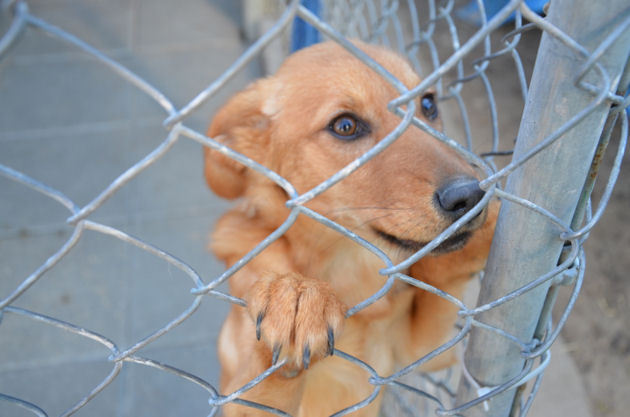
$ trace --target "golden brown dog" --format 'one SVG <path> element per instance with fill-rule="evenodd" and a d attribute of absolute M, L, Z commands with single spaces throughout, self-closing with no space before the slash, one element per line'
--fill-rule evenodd
<path fill-rule="evenodd" d="M 375 293 L 387 280 L 378 272 L 385 264 L 368 250 L 302 214 L 288 231 L 229 279 L 231 293 L 247 301 L 247 308 L 233 306 L 222 329 L 218 349 L 222 367 L 221 390 L 230 394 L 271 366 L 274 360 L 287 359 L 285 366 L 241 397 L 283 410 L 294 416 L 324 417 L 367 398 L 373 390 L 367 371 L 332 354 L 333 346 L 370 364 L 383 377 L 429 353 L 449 338 L 456 318 L 456 307 L 439 297 L 400 282 L 381 299 L 346 320 L 345 311 Z M 387 110 L 387 103 L 399 95 L 393 87 L 353 56 L 335 43 L 322 43 L 291 55 L 274 77 L 259 80 L 231 99 L 215 116 L 207 135 L 282 175 L 301 193 L 313 188 L 376 144 L 401 122 Z M 396 142 L 348 177 L 305 205 L 379 246 L 395 263 L 407 258 L 459 218 L 482 198 L 474 169 L 448 147 L 412 125 Z M 205 149 L 205 173 L 208 184 L 218 195 L 230 199 L 241 197 L 241 203 L 220 219 L 212 236 L 211 249 L 230 267 L 281 224 L 288 216 L 286 193 L 274 182 L 215 151 Z M 411 267 L 407 274 L 460 298 L 469 278 L 484 267 L 493 232 L 496 206 L 479 215 L 427 256 Z M 356 44 L 410 89 L 421 81 L 403 58 L 380 47 Z M 418 117 L 440 129 L 435 97 L 430 92 L 417 101 Z M 223 408 L 226 416 L 248 416 L 269 415 L 263 411 L 231 403 Z M 423 369 L 431 370 L 450 365 L 454 359 L 451 350 L 427 363 Z M 381 403 L 379 399 L 352 415 L 376 416 Z"/>

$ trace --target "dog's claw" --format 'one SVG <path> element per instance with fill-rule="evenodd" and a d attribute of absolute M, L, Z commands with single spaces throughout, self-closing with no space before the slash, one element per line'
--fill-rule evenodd
<path fill-rule="evenodd" d="M 258 313 L 256 323 L 256 337 L 259 342 L 261 338 L 261 323 L 264 317 L 264 312 L 262 311 Z"/>
<path fill-rule="evenodd" d="M 329 326 L 328 329 L 328 349 L 327 353 L 330 357 L 331 356 L 334 354 L 334 332 L 332 328 L 332 327 Z"/>
<path fill-rule="evenodd" d="M 280 374 L 287 376 L 295 370 L 300 372 L 323 358 L 332 354 L 335 336 L 339 337 L 344 318 L 345 305 L 338 299 L 331 286 L 325 281 L 305 277 L 297 273 L 278 274 L 270 272 L 261 275 L 259 280 L 255 282 L 245 298 L 248 310 L 250 338 L 254 332 L 259 341 L 254 348 L 264 350 L 267 362 L 277 369 L 279 361 L 286 364 Z"/>
<path fill-rule="evenodd" d="M 280 351 L 282 347 L 281 345 L 275 345 L 273 349 L 272 356 L 272 365 L 275 365 L 277 362 L 279 358 Z"/>
<path fill-rule="evenodd" d="M 308 344 L 304 347 L 303 356 L 303 365 L 304 369 L 308 369 L 310 362 L 310 356 L 311 354 L 309 345 Z"/>

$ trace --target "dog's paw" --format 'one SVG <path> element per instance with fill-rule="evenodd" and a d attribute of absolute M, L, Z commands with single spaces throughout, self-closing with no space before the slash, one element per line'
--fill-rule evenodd
<path fill-rule="evenodd" d="M 281 275 L 269 274 L 256 282 L 246 298 L 249 313 L 256 325 L 256 338 L 265 341 L 272 352 L 272 363 L 274 364 L 281 358 L 287 358 L 288 362 L 285 368 L 294 370 L 307 369 L 312 361 L 333 354 L 335 336 L 340 333 L 344 318 L 345 307 L 339 300 L 327 283 L 316 279 L 306 278 L 298 274 L 287 274 Z"/>

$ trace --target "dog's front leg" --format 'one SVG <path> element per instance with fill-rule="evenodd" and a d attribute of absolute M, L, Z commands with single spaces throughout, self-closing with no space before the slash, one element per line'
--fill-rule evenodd
<path fill-rule="evenodd" d="M 238 390 L 263 373 L 271 366 L 272 358 L 272 353 L 265 343 L 256 339 L 255 335 L 255 325 L 244 308 L 235 306 L 231 310 L 219 336 L 219 357 L 222 365 L 221 380 L 221 390 L 224 395 L 228 395 Z M 260 404 L 281 410 L 293 416 L 297 415 L 304 389 L 306 379 L 304 373 L 300 373 L 294 377 L 289 378 L 280 371 L 276 371 L 257 385 L 240 395 L 240 399 Z M 225 417 L 266 416 L 271 414 L 251 406 L 228 403 L 221 409 Z"/>
<path fill-rule="evenodd" d="M 234 306 L 222 330 L 219 341 L 219 349 L 222 366 L 222 389 L 227 394 L 241 387 L 278 361 L 285 361 L 284 366 L 262 382 L 241 396 L 241 398 L 277 408 L 296 416 L 310 366 L 316 361 L 331 354 L 335 341 L 335 337 L 339 336 L 344 319 L 345 308 L 327 283 L 320 280 L 305 277 L 298 273 L 255 273 L 245 270 L 239 278 L 246 278 L 253 283 L 243 296 L 247 303 L 247 310 Z M 227 404 L 224 408 L 225 416 L 255 416 L 268 414 L 253 408 Z"/>
<path fill-rule="evenodd" d="M 473 276 L 484 268 L 489 251 L 494 230 L 494 220 L 498 212 L 499 205 L 494 203 L 489 206 L 488 222 L 478 230 L 464 248 L 444 255 L 425 257 L 411 267 L 409 273 L 413 277 L 429 284 L 461 300 L 468 284 Z M 444 298 L 424 290 L 418 290 L 415 294 L 404 333 L 408 336 L 407 343 L 399 345 L 398 357 L 404 366 L 429 353 L 447 341 L 454 333 L 454 325 L 457 319 L 458 306 Z M 423 371 L 435 371 L 451 365 L 456 361 L 455 349 L 452 348 L 422 365 Z"/>
<path fill-rule="evenodd" d="M 255 324 L 256 339 L 263 341 L 272 352 L 272 363 L 282 359 L 287 360 L 282 372 L 287 376 L 292 376 L 309 367 L 312 361 L 332 354 L 335 336 L 339 334 L 344 318 L 345 308 L 334 293 L 329 284 L 323 281 L 305 277 L 298 273 L 287 273 L 283 274 L 265 273 L 254 285 L 245 297 L 248 304 L 248 311 Z"/>
<path fill-rule="evenodd" d="M 417 290 L 414 295 L 412 308 L 409 316 L 405 331 L 399 334 L 405 335 L 406 343 L 397 344 L 397 358 L 400 365 L 405 366 L 425 356 L 450 339 L 454 334 L 454 325 L 457 318 L 458 306 L 439 296 L 423 290 Z M 423 371 L 430 372 L 445 368 L 455 363 L 456 357 L 456 349 L 452 348 L 425 363 L 419 368 Z M 468 282 L 468 277 L 452 280 L 447 287 L 437 286 L 442 290 L 447 292 L 457 298 L 461 298 Z"/>

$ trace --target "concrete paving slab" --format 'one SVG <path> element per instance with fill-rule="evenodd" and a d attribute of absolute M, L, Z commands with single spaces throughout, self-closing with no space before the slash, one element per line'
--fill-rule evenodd
<path fill-rule="evenodd" d="M 130 364 L 125 365 L 128 373 L 127 386 L 129 397 L 134 400 L 126 404 L 122 411 L 122 415 L 128 416 L 151 417 L 160 415 L 177 416 L 181 415 L 194 416 L 205 416 L 210 414 L 211 409 L 208 404 L 209 395 L 206 390 L 178 376 L 140 365 Z M 151 349 L 142 353 L 145 357 L 174 366 L 182 370 L 191 372 L 211 384 L 218 389 L 218 375 L 217 370 L 208 359 L 215 357 L 214 344 L 209 345 L 183 346 L 172 348 Z"/>
<path fill-rule="evenodd" d="M 3 100 L 0 105 L 0 132 L 20 130 L 30 130 L 126 120 L 130 118 L 132 92 L 123 80 L 103 65 L 88 58 L 78 57 L 55 62 L 19 62 L 18 58 L 0 64 L 3 75 L 0 79 L 0 97 L 11 97 L 11 100 Z"/>
<path fill-rule="evenodd" d="M 101 131 L 97 130 L 78 132 L 69 130 L 42 135 L 31 135 L 27 137 L 0 140 L 0 162 L 37 180 L 61 192 L 81 207 L 94 198 L 123 172 L 143 157 L 134 151 L 139 132 L 125 125 L 119 126 L 112 126 Z M 70 229 L 68 226 L 60 226 L 71 213 L 56 201 L 32 191 L 25 192 L 25 187 L 16 185 L 3 177 L 0 181 L 7 186 L 0 187 L 0 194 L 3 198 L 0 202 L 0 234 L 12 234 L 21 229 L 30 229 L 55 224 L 62 229 Z M 128 215 L 131 208 L 128 201 L 132 195 L 129 189 L 123 188 L 97 210 L 92 219 L 99 221 L 120 222 L 122 217 Z"/>
<path fill-rule="evenodd" d="M 14 371 L 0 372 L 0 392 L 34 403 L 51 416 L 58 416 L 82 399 L 84 395 L 99 384 L 112 371 L 112 364 L 104 360 L 99 361 L 75 361 L 50 366 L 44 365 L 31 369 L 23 369 Z M 115 381 L 84 407 L 77 415 L 92 416 L 116 416 L 120 401 L 120 385 L 122 381 Z M 33 413 L 25 413 L 7 401 L 0 401 L 0 415 L 10 417 L 33 416 Z"/>
<path fill-rule="evenodd" d="M 193 44 L 185 48 L 160 50 L 154 49 L 148 52 L 140 51 L 130 59 L 121 62 L 143 77 L 167 96 L 178 109 L 185 105 L 221 75 L 240 55 L 244 50 L 240 44 L 233 39 L 214 44 Z M 220 91 L 185 120 L 185 124 L 204 133 L 210 120 L 210 116 L 234 93 L 242 88 L 260 74 L 256 61 L 241 71 Z M 166 116 L 153 100 L 144 95 L 135 95 L 134 100 L 134 118 L 159 117 L 163 120 Z"/>
<path fill-rule="evenodd" d="M 228 204 L 214 196 L 205 184 L 203 173 L 203 154 L 201 145 L 187 138 L 182 136 L 170 151 L 126 185 L 130 191 L 129 202 L 134 217 L 140 218 L 145 217 L 151 218 L 159 213 L 164 216 L 169 212 L 178 212 L 182 210 L 188 213 L 195 213 L 203 214 L 201 207 L 207 208 L 207 211 L 212 211 L 211 207 L 216 207 L 215 211 L 224 211 Z M 138 160 L 151 151 L 168 136 L 160 126 L 135 131 L 140 134 L 133 139 L 134 143 L 133 157 Z"/>
<path fill-rule="evenodd" d="M 128 339 L 132 342 L 137 341 L 164 326 L 183 313 L 193 304 L 195 297 L 189 292 L 195 285 L 189 276 L 162 260 L 135 249 L 129 249 L 129 254 L 134 261 L 134 269 L 129 286 L 129 302 L 126 319 L 127 323 Z M 162 217 L 142 222 L 136 229 L 135 235 L 168 252 L 192 266 L 206 283 L 219 274 L 224 268 L 205 250 L 206 232 L 211 215 L 184 218 Z M 167 346 L 203 340 L 212 340 L 213 345 L 228 307 L 227 303 L 217 300 L 210 296 L 204 296 L 200 307 L 196 312 L 176 329 L 154 342 L 151 346 Z"/>
<path fill-rule="evenodd" d="M 65 207 L 50 198 L 29 189 L 24 186 L 0 176 L 0 238 L 5 239 L 28 236 L 35 233 L 65 232 L 66 227 L 63 223 L 70 213 Z"/>
<path fill-rule="evenodd" d="M 127 290 L 132 274 L 132 261 L 127 255 L 121 242 L 108 236 L 87 231 L 70 253 L 11 305 L 50 316 L 99 333 L 118 343 L 124 342 L 126 316 Z M 26 319 L 19 320 L 26 328 L 21 332 L 19 326 L 12 328 L 13 332 L 0 325 L 0 332 L 7 332 L 0 340 L 0 353 L 10 359 L 5 366 L 14 367 L 21 363 L 49 361 L 54 364 L 64 356 L 86 354 L 83 344 L 65 343 L 76 337 L 50 326 L 45 328 L 39 327 L 39 331 L 29 331 Z M 31 270 L 21 267 L 22 260 L 32 258 L 42 262 L 52 249 L 49 236 L 25 238 L 13 245 L 8 245 L 3 241 L 1 256 L 1 263 L 20 272 L 0 281 L 0 294 L 9 294 Z M 41 346 L 47 347 L 42 351 Z"/>
<path fill-rule="evenodd" d="M 549 365 L 544 375 L 541 386 L 533 403 L 529 416 L 534 417 L 553 417 L 558 416 L 589 417 L 593 415 L 588 401 L 588 397 L 577 368 L 567 349 L 563 340 L 559 338 L 554 344 L 551 350 L 552 357 Z"/>
<path fill-rule="evenodd" d="M 56 232 L 52 233 L 48 230 L 44 233 L 38 235 L 31 229 L 21 229 L 14 237 L 4 236 L 0 237 L 0 272 L 2 275 L 0 282 L 0 298 L 4 299 L 7 296 L 29 275 L 41 265 L 45 260 L 51 256 L 61 248 L 70 236 L 68 232 L 62 228 L 58 228 Z"/>
<path fill-rule="evenodd" d="M 107 53 L 124 50 L 130 51 L 132 35 L 133 3 L 127 0 L 86 0 L 79 2 L 72 0 L 37 0 L 28 2 L 30 12 L 37 17 L 63 29 L 69 33 L 80 34 L 82 40 Z M 14 48 L 13 55 L 20 57 L 26 57 L 35 55 L 72 54 L 77 52 L 76 48 L 49 36 L 38 30 L 32 29 L 26 31 L 20 39 L 19 47 Z"/>
<path fill-rule="evenodd" d="M 226 42 L 230 43 L 238 38 L 239 6 L 239 2 L 228 0 L 211 1 L 205 0 L 189 0 L 185 2 L 175 2 L 167 0 L 139 0 L 135 12 L 134 30 L 136 34 L 134 40 L 134 46 L 140 50 L 149 47 L 167 48 L 176 45 L 187 45 L 210 41 L 221 43 Z"/>
<path fill-rule="evenodd" d="M 30 316 L 9 311 L 4 314 L 2 329 L 0 329 L 0 352 L 11 357 L 12 361 L 3 361 L 0 365 L 0 373 L 24 370 L 35 370 L 44 367 L 100 360 L 105 361 L 110 354 L 110 350 L 100 343 L 83 336 L 70 332 L 47 323 L 43 323 Z M 75 317 L 74 321 L 82 322 L 81 317 Z"/>
<path fill-rule="evenodd" d="M 191 205 L 187 209 L 181 208 L 180 210 L 170 209 L 157 207 L 155 212 L 149 211 L 137 218 L 128 229 L 130 233 L 164 250 L 187 263 L 198 272 L 206 283 L 224 270 L 224 265 L 215 258 L 207 249 L 209 241 L 209 234 L 220 215 L 224 213 L 228 204 L 223 201 L 223 204 Z M 186 285 L 193 284 L 189 279 Z"/>

